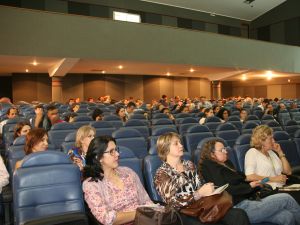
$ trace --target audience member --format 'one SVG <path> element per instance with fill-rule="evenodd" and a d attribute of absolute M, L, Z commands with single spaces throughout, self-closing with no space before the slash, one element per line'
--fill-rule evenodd
<path fill-rule="evenodd" d="M 86 125 L 79 128 L 76 133 L 75 147 L 74 147 L 68 151 L 68 156 L 69 154 L 70 158 L 80 169 L 82 171 L 84 166 L 86 165 L 85 160 L 86 155 L 88 148 L 89 145 L 91 141 L 95 136 L 96 135 L 96 131 L 94 127 Z"/>
<path fill-rule="evenodd" d="M 199 124 L 202 125 L 206 122 L 206 118 L 214 116 L 213 111 L 211 108 L 208 108 L 204 109 L 204 117 L 203 117 L 199 120 Z"/>
<path fill-rule="evenodd" d="M 248 113 L 246 109 L 243 109 L 241 110 L 239 116 L 240 114 L 240 121 L 243 123 L 245 123 L 246 119 L 247 121 Z"/>
<path fill-rule="evenodd" d="M 129 119 L 130 119 L 131 116 L 136 108 L 136 104 L 133 102 L 129 102 L 127 105 L 125 112 L 128 120 Z"/>
<path fill-rule="evenodd" d="M 201 107 L 208 108 L 212 108 L 212 104 L 208 101 L 207 101 L 205 96 L 201 96 L 197 107 L 199 110 Z"/>
<path fill-rule="evenodd" d="M 135 218 L 136 210 L 138 206 L 152 203 L 139 178 L 136 173 L 129 168 L 119 166 L 119 151 L 116 142 L 113 138 L 104 136 L 95 138 L 90 143 L 86 157 L 86 165 L 84 169 L 84 175 L 83 190 L 85 200 L 92 213 L 98 221 L 104 225 L 119 224 L 132 224 Z"/>
<path fill-rule="evenodd" d="M 118 107 L 116 110 L 116 115 L 120 117 L 120 118 L 123 123 L 127 122 L 128 119 L 126 113 L 125 108 L 121 107 Z"/>
<path fill-rule="evenodd" d="M 159 194 L 165 203 L 179 209 L 186 207 L 202 197 L 211 195 L 214 190 L 214 183 L 208 183 L 204 184 L 201 180 L 197 172 L 195 165 L 190 161 L 182 159 L 184 150 L 180 140 L 180 136 L 177 134 L 172 132 L 161 135 L 158 139 L 157 144 L 158 155 L 163 162 L 161 166 L 157 169 L 154 181 L 155 186 Z M 238 225 L 245 224 L 249 224 L 247 216 L 242 210 L 231 208 L 226 214 L 221 222 L 225 224 Z M 193 225 L 202 224 L 196 217 L 190 217 L 181 214 L 185 224 Z"/>
<path fill-rule="evenodd" d="M 220 118 L 222 123 L 227 122 L 228 119 L 230 115 L 230 111 L 229 110 L 225 108 L 221 108 L 216 116 Z"/>
<path fill-rule="evenodd" d="M 30 123 L 26 122 L 21 122 L 17 123 L 14 129 L 14 139 L 16 139 L 18 137 L 27 135 L 30 130 L 31 130 L 31 126 Z"/>
<path fill-rule="evenodd" d="M 59 118 L 58 110 L 55 105 L 50 105 L 47 107 L 47 111 L 45 114 L 43 108 L 42 104 L 35 107 L 36 118 L 35 116 L 34 127 L 37 128 L 43 128 L 47 131 L 51 130 L 51 126 L 57 123 L 58 123 L 65 122 Z"/>
<path fill-rule="evenodd" d="M 271 222 L 280 225 L 284 225 L 288 224 L 295 225 L 300 223 L 300 207 L 296 201 L 289 195 L 284 193 L 276 194 L 260 199 L 258 199 L 257 195 L 260 190 L 261 179 L 255 180 L 247 183 L 245 174 L 236 171 L 231 161 L 228 159 L 227 148 L 224 147 L 224 143 L 219 140 L 211 140 L 204 144 L 203 148 L 201 149 L 201 153 L 199 165 L 199 174 L 208 182 L 214 182 L 214 184 L 220 186 L 228 184 L 227 192 L 231 194 L 233 199 L 234 207 L 245 210 L 249 218 L 251 223 Z"/>
<path fill-rule="evenodd" d="M 75 103 L 71 105 L 70 111 L 76 113 L 80 108 L 80 104 L 79 103 Z"/>
<path fill-rule="evenodd" d="M 101 109 L 97 108 L 95 109 L 94 110 L 92 114 L 92 119 L 95 121 L 99 121 L 103 120 L 103 111 Z"/>
<path fill-rule="evenodd" d="M 31 130 L 30 130 L 28 134 L 26 136 L 26 141 L 24 149 L 25 153 L 25 155 L 28 155 L 35 152 L 39 152 L 44 151 L 48 149 L 48 137 L 47 132 L 45 129 L 41 128 L 35 128 Z M 23 160 L 24 159 L 17 161 L 15 166 L 15 170 L 21 167 Z"/>
<path fill-rule="evenodd" d="M 176 119 L 174 117 L 170 112 L 169 108 L 166 108 L 162 109 L 161 113 L 162 113 L 166 114 L 169 118 L 169 119 L 173 121 Z"/>
<path fill-rule="evenodd" d="M 3 130 L 3 126 L 6 124 L 9 119 L 12 119 L 18 116 L 19 114 L 18 109 L 14 107 L 12 107 L 8 109 L 6 113 L 7 119 L 6 119 L 2 121 L 1 120 L 0 127 L 0 135 L 2 135 Z"/>

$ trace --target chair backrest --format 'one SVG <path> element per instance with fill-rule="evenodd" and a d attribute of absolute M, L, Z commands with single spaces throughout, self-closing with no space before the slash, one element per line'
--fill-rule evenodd
<path fill-rule="evenodd" d="M 76 131 L 70 133 L 65 137 L 64 141 L 61 146 L 62 147 L 62 151 L 65 153 L 66 153 L 75 146 L 76 136 Z"/>
<path fill-rule="evenodd" d="M 168 115 L 163 113 L 156 113 L 152 114 L 152 119 L 159 119 L 164 118 L 169 119 Z"/>
<path fill-rule="evenodd" d="M 154 177 L 158 168 L 161 166 L 162 162 L 158 156 L 159 155 L 149 155 L 144 158 L 144 172 L 146 184 L 146 188 L 150 198 L 154 201 L 161 202 L 163 201 L 157 192 L 154 183 Z M 185 153 L 183 157 L 183 158 L 187 160 L 191 160 L 191 156 L 187 153 Z"/>
<path fill-rule="evenodd" d="M 235 126 L 230 123 L 223 123 L 225 124 L 220 124 L 216 129 L 216 137 L 222 138 L 222 139 L 226 140 L 227 144 L 231 147 L 233 147 L 237 138 L 240 136 L 240 133 Z"/>
<path fill-rule="evenodd" d="M 84 213 L 84 204 L 80 178 L 81 174 L 77 166 L 72 163 L 66 154 L 60 152 L 47 151 L 43 152 L 33 153 L 25 157 L 22 166 L 14 173 L 13 180 L 13 195 L 15 219 L 15 224 L 23 224 L 31 220 L 50 217 L 54 215 L 78 212 Z"/>
<path fill-rule="evenodd" d="M 274 138 L 277 143 L 279 143 L 288 160 L 292 167 L 300 165 L 300 157 L 297 150 L 297 147 L 294 141 L 291 140 L 289 134 L 285 131 L 275 131 L 273 135 Z"/>
<path fill-rule="evenodd" d="M 131 117 L 131 119 L 144 120 L 146 119 L 144 115 L 142 114 L 133 113 L 135 114 L 131 115 L 130 119 Z"/>
<path fill-rule="evenodd" d="M 144 185 L 144 180 L 142 170 L 142 164 L 140 159 L 138 159 L 131 149 L 128 148 L 123 146 L 119 146 L 120 154 L 119 161 L 119 165 L 122 166 L 128 167 L 132 169 L 138 175 L 140 179 L 142 184 Z"/>
<path fill-rule="evenodd" d="M 246 119 L 246 121 L 251 121 L 255 122 L 259 124 L 261 123 L 260 119 L 255 115 L 248 115 Z"/>
<path fill-rule="evenodd" d="M 4 143 L 6 143 L 8 134 L 9 134 L 9 129 L 14 128 L 17 123 L 22 122 L 29 122 L 28 120 L 22 117 L 15 117 L 17 118 L 10 119 L 9 118 L 4 126 L 3 125 L 2 132 L 2 139 Z"/>
<path fill-rule="evenodd" d="M 147 144 L 144 138 L 140 132 L 135 129 L 129 128 L 125 127 L 127 128 L 120 128 L 120 129 L 113 132 L 112 137 L 116 139 L 117 145 L 122 146 L 124 146 L 132 150 L 137 157 L 137 158 L 141 159 L 144 158 L 147 154 Z"/>
<path fill-rule="evenodd" d="M 106 135 L 111 136 L 112 134 L 116 129 L 111 123 L 112 122 L 106 121 L 96 121 L 89 124 L 94 127 L 96 130 L 96 136 L 102 136 Z"/>
<path fill-rule="evenodd" d="M 242 134 L 247 134 L 245 133 L 252 134 L 252 130 L 259 125 L 259 124 L 254 121 L 246 121 L 243 125 L 242 130 Z"/>
<path fill-rule="evenodd" d="M 138 130 L 146 139 L 148 138 L 150 134 L 148 126 L 142 121 L 141 121 L 137 119 L 132 119 L 128 120 L 125 124 L 124 127 L 128 127 Z"/>
<path fill-rule="evenodd" d="M 278 115 L 278 119 L 279 123 L 283 126 L 285 126 L 287 121 L 291 120 L 291 117 L 289 113 L 287 112 L 289 111 L 283 110 L 279 112 Z"/>
<path fill-rule="evenodd" d="M 221 119 L 220 118 L 216 116 L 211 116 L 213 117 L 208 117 L 205 119 L 205 123 L 216 122 L 221 122 Z"/>
<path fill-rule="evenodd" d="M 153 126 L 158 125 L 172 125 L 174 124 L 173 121 L 167 118 L 161 118 L 159 119 L 152 119 L 152 124 Z"/>
<path fill-rule="evenodd" d="M 48 133 L 49 139 L 51 144 L 52 143 L 55 147 L 60 148 L 61 148 L 61 144 L 63 143 L 66 136 L 70 133 L 76 130 L 76 128 L 73 124 L 67 123 L 63 122 L 65 123 L 58 123 L 53 125 Z"/>
<path fill-rule="evenodd" d="M 88 125 L 89 124 L 93 121 L 91 117 L 87 116 L 76 116 L 74 119 L 73 125 L 77 128 L 79 128 L 84 125 Z"/>
<path fill-rule="evenodd" d="M 232 115 L 228 117 L 228 122 L 235 121 L 240 121 L 240 117 L 235 115 Z"/>
<path fill-rule="evenodd" d="M 300 125 L 298 125 L 297 121 L 293 120 L 289 120 L 291 121 L 287 121 L 286 125 L 284 126 L 284 130 L 291 136 L 289 137 L 293 137 L 295 132 L 299 129 L 300 129 Z"/>
<path fill-rule="evenodd" d="M 184 147 L 192 156 L 197 147 L 198 143 L 203 139 L 209 137 L 213 137 L 213 133 L 209 131 L 209 129 L 204 125 L 196 124 L 192 126 L 191 126 L 183 136 L 183 141 Z"/>
<path fill-rule="evenodd" d="M 150 147 L 155 146 L 156 146 L 156 143 L 159 136 L 163 134 L 171 132 L 178 133 L 175 127 L 157 127 L 152 130 L 152 134 L 149 138 L 149 145 Z"/>
<path fill-rule="evenodd" d="M 264 124 L 272 128 L 274 132 L 275 131 L 282 131 L 282 128 L 278 122 L 274 120 L 271 120 L 267 122 Z"/>
<path fill-rule="evenodd" d="M 237 163 L 237 169 L 240 171 L 244 171 L 244 164 L 246 152 L 250 149 L 251 134 L 242 134 L 242 135 L 238 137 L 236 141 L 233 150 L 234 148 L 234 152 Z"/>

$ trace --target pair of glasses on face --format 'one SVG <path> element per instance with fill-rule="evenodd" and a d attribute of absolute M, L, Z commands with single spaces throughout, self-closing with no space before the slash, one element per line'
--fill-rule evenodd
<path fill-rule="evenodd" d="M 120 153 L 119 147 L 116 147 L 116 148 L 109 150 L 108 150 L 103 153 L 108 153 L 112 156 L 114 156 L 118 153 Z"/>
<path fill-rule="evenodd" d="M 213 151 L 216 152 L 227 153 L 228 152 L 228 148 L 227 147 L 223 147 L 223 148 L 216 150 Z"/>

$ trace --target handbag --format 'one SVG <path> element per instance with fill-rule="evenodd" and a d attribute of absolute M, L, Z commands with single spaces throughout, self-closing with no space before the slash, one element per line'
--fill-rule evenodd
<path fill-rule="evenodd" d="M 134 225 L 183 225 L 182 219 L 181 218 L 179 214 L 174 208 L 168 207 L 161 208 L 153 207 L 138 207 L 136 211 L 136 217 L 135 215 Z"/>
<path fill-rule="evenodd" d="M 273 189 L 271 185 L 265 183 L 265 184 L 261 185 L 263 186 L 259 188 L 254 194 L 254 195 L 249 198 L 249 200 L 253 200 L 258 201 L 262 199 L 271 195 L 277 194 L 278 192 L 278 188 L 274 189 Z"/>
<path fill-rule="evenodd" d="M 203 197 L 186 207 L 182 209 L 181 210 L 180 212 L 184 214 L 189 216 L 196 217 L 203 223 L 215 223 L 222 219 L 230 208 L 232 208 L 233 204 L 232 201 L 232 197 L 225 191 L 222 192 L 222 193 L 209 196 Z"/>

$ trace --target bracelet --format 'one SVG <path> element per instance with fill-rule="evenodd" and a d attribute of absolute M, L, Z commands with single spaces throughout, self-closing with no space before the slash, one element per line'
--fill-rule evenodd
<path fill-rule="evenodd" d="M 281 158 L 279 159 L 284 158 L 287 157 L 285 156 L 287 155 L 283 154 L 279 156 Z"/>

